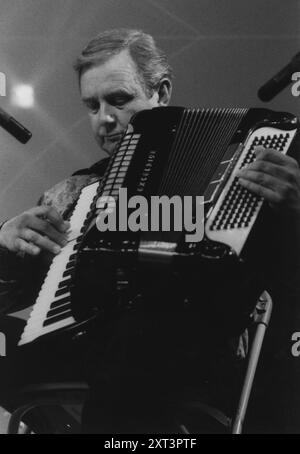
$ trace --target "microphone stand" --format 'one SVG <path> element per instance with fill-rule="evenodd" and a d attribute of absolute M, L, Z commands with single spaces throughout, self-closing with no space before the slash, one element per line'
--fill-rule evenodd
<path fill-rule="evenodd" d="M 258 96 L 263 102 L 267 102 L 271 100 L 281 92 L 285 88 L 292 83 L 292 77 L 293 73 L 300 71 L 300 52 L 298 52 L 286 66 L 281 70 L 271 79 L 267 82 L 260 88 L 258 92 Z"/>
<path fill-rule="evenodd" d="M 17 140 L 23 144 L 25 144 L 29 141 L 33 134 L 15 119 L 2 109 L 0 107 L 0 126 L 16 138 Z"/>

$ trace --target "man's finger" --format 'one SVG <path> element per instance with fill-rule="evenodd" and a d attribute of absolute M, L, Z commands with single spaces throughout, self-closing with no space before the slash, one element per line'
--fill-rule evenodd
<path fill-rule="evenodd" d="M 34 214 L 39 217 L 42 217 L 50 222 L 57 230 L 62 232 L 62 233 L 66 232 L 69 228 L 70 227 L 70 223 L 66 221 L 64 221 L 62 217 L 55 208 L 44 205 L 40 207 L 35 207 L 30 213 Z"/>
<path fill-rule="evenodd" d="M 24 229 L 20 235 L 21 238 L 28 242 L 32 243 L 42 249 L 54 253 L 52 254 L 57 254 L 61 251 L 61 247 L 59 246 L 49 239 L 30 229 Z"/>
<path fill-rule="evenodd" d="M 259 160 L 255 161 L 239 171 L 238 170 L 237 177 L 243 177 L 247 178 L 247 171 L 255 171 L 263 173 L 274 177 L 283 182 L 298 182 L 299 177 L 298 173 L 295 169 L 291 167 L 282 166 L 273 163 L 269 161 Z"/>
<path fill-rule="evenodd" d="M 254 183 L 258 185 L 272 190 L 276 192 L 280 192 L 280 190 L 284 188 L 283 187 L 282 181 L 275 177 L 267 173 L 250 169 L 245 169 L 241 175 L 240 179 Z"/>
<path fill-rule="evenodd" d="M 256 160 L 259 161 L 264 161 L 271 162 L 273 163 L 281 166 L 290 165 L 294 167 L 299 167 L 297 161 L 293 158 L 273 149 L 268 149 L 261 147 L 256 147 L 254 151 L 255 151 L 256 155 Z"/>
<path fill-rule="evenodd" d="M 61 233 L 55 228 L 47 221 L 37 217 L 32 217 L 29 224 L 28 223 L 27 227 L 40 233 L 47 236 L 50 239 L 56 243 L 61 246 L 65 246 L 67 242 L 67 238 L 66 234 Z"/>
<path fill-rule="evenodd" d="M 46 219 L 58 230 L 63 233 L 67 231 L 69 229 L 70 225 L 70 223 L 66 221 L 64 221 L 61 215 L 52 207 L 50 207 L 48 213 L 47 211 Z"/>
<path fill-rule="evenodd" d="M 15 244 L 16 251 L 19 255 L 23 256 L 26 254 L 32 255 L 35 256 L 39 254 L 40 252 L 40 248 L 37 246 L 33 244 L 29 243 L 21 238 L 17 238 Z"/>
<path fill-rule="evenodd" d="M 259 183 L 252 181 L 247 180 L 243 178 L 239 178 L 239 182 L 244 188 L 249 190 L 251 192 L 260 197 L 262 197 L 270 203 L 273 204 L 279 203 L 281 200 L 279 194 L 271 189 L 267 187 L 261 186 Z"/>

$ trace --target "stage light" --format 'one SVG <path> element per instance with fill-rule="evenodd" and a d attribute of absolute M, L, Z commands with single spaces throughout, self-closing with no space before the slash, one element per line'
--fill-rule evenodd
<path fill-rule="evenodd" d="M 12 90 L 12 103 L 17 106 L 23 108 L 29 108 L 33 107 L 34 103 L 34 91 L 32 86 L 30 85 L 26 85 L 22 84 L 24 85 L 19 85 L 15 86 Z"/>

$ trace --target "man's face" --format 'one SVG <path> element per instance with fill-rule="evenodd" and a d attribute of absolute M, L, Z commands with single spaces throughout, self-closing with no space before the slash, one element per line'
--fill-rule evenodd
<path fill-rule="evenodd" d="M 147 96 L 141 83 L 138 77 L 134 62 L 127 51 L 123 51 L 104 63 L 86 70 L 81 77 L 81 97 L 89 112 L 93 133 L 100 148 L 109 154 L 113 152 L 122 135 L 126 129 L 129 122 L 132 116 L 139 111 L 146 109 L 150 109 L 159 105 L 159 96 L 156 91 L 151 98 Z"/>

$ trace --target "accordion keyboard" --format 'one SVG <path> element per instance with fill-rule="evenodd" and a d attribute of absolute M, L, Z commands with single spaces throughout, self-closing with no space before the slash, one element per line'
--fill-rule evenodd
<path fill-rule="evenodd" d="M 41 336 L 75 324 L 75 320 L 72 315 L 70 287 L 72 282 L 71 276 L 74 268 L 76 255 L 78 247 L 82 238 L 83 230 L 98 190 L 99 186 L 99 181 L 84 188 L 80 195 L 70 220 L 70 229 L 68 237 L 68 243 L 53 260 L 43 283 L 27 324 L 20 340 L 19 346 L 29 343 Z"/>

